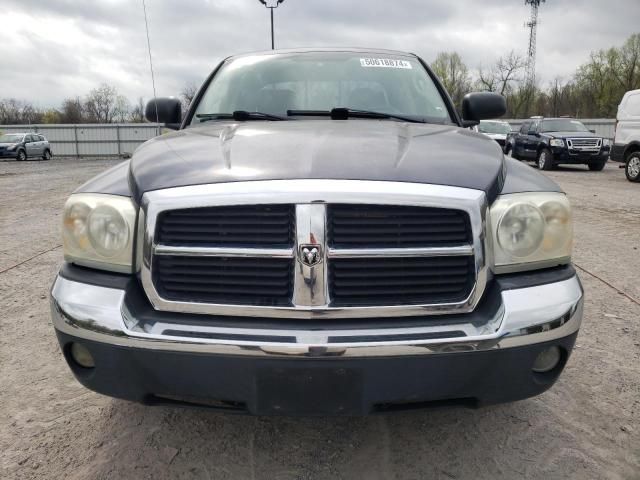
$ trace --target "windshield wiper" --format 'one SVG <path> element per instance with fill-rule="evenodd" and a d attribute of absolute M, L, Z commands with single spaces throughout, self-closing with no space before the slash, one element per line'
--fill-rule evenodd
<path fill-rule="evenodd" d="M 261 120 L 281 121 L 290 120 L 286 117 L 280 116 L 272 114 L 254 111 L 237 110 L 232 113 L 216 113 L 196 114 L 196 118 L 200 119 L 200 122 L 203 122 L 213 120 L 234 120 L 238 121 Z"/>
<path fill-rule="evenodd" d="M 410 117 L 388 113 L 364 110 L 345 108 L 334 108 L 330 111 L 322 110 L 287 110 L 287 116 L 329 116 L 334 120 L 345 120 L 349 118 L 362 118 L 385 119 L 394 119 L 414 123 L 426 123 L 425 121 Z"/>

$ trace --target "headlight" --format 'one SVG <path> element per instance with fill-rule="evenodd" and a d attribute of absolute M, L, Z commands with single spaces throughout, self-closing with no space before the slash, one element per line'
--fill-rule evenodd
<path fill-rule="evenodd" d="M 549 143 L 551 147 L 564 147 L 565 144 L 564 143 L 563 139 L 551 139 Z"/>
<path fill-rule="evenodd" d="M 610 139 L 606 138 L 603 138 L 602 141 L 602 146 L 605 147 L 610 146 Z"/>
<path fill-rule="evenodd" d="M 103 194 L 74 194 L 67 201 L 64 209 L 63 222 L 63 243 L 65 260 L 81 265 L 108 270 L 128 273 L 132 271 L 133 239 L 136 217 L 135 207 L 130 199 L 126 197 Z"/>
<path fill-rule="evenodd" d="M 566 195 L 558 193 L 524 193 L 500 196 L 490 209 L 493 253 L 493 265 L 495 273 L 503 273 L 549 267 L 570 262 L 573 231 L 570 206 Z"/>

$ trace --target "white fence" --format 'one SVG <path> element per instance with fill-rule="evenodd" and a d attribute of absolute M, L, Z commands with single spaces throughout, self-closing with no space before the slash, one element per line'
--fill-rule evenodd
<path fill-rule="evenodd" d="M 54 155 L 61 156 L 75 156 L 79 157 L 92 156 L 130 156 L 139 145 L 161 133 L 161 125 L 148 123 L 138 124 L 52 124 L 12 125 L 0 126 L 0 132 L 8 133 L 36 132 L 45 136 L 51 144 Z"/>
<path fill-rule="evenodd" d="M 130 156 L 139 145 L 161 133 L 162 125 L 149 123 L 142 123 L 138 124 L 56 124 L 14 125 L 0 126 L 0 132 L 7 133 L 30 132 L 36 132 L 45 136 L 51 144 L 54 155 L 83 157 L 88 156 Z M 588 128 L 594 130 L 599 136 L 614 139 L 615 119 L 580 119 Z M 507 119 L 506 121 L 514 128 L 519 128 L 525 119 Z"/>

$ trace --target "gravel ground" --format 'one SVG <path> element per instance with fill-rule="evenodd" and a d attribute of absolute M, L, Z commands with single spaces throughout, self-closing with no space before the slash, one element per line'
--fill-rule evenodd
<path fill-rule="evenodd" d="M 589 172 L 584 167 L 566 168 L 548 173 L 567 191 L 574 205 L 576 225 L 575 260 L 586 290 L 585 318 L 576 348 L 561 379 L 550 391 L 534 399 L 475 410 L 455 408 L 359 418 L 326 418 L 304 419 L 227 416 L 206 411 L 142 406 L 101 396 L 83 388 L 74 380 L 59 351 L 48 314 L 48 290 L 62 259 L 59 235 L 60 214 L 65 198 L 77 185 L 116 162 L 108 159 L 74 160 L 55 159 L 50 162 L 0 162 L 0 355 L 0 478 L 203 478 L 303 479 L 312 478 L 446 478 L 512 478 L 640 479 L 640 185 L 627 182 L 617 164 L 609 164 L 603 172 Z"/>

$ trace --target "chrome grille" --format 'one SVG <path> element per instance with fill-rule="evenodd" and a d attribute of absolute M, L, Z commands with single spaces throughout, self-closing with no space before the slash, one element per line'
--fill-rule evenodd
<path fill-rule="evenodd" d="M 452 187 L 385 182 L 312 180 L 294 180 L 195 186 L 149 192 L 143 196 L 142 212 L 145 223 L 141 275 L 143 286 L 155 308 L 159 310 L 226 315 L 296 318 L 375 318 L 470 312 L 480 299 L 486 283 L 484 216 L 487 209 L 483 192 Z M 260 236 L 261 225 L 265 225 L 269 235 Z"/>
<path fill-rule="evenodd" d="M 578 152 L 584 152 L 595 153 L 599 152 L 602 144 L 602 138 L 594 138 L 588 137 L 586 138 L 571 138 L 567 139 L 567 145 L 569 149 Z"/>

